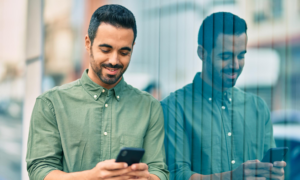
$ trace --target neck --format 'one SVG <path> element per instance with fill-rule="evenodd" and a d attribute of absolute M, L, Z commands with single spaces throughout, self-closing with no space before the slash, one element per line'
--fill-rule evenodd
<path fill-rule="evenodd" d="M 212 88 L 220 92 L 226 91 L 228 88 L 223 87 L 218 85 L 213 82 L 213 80 L 212 76 L 208 75 L 205 71 L 205 70 L 202 69 L 202 72 L 200 76 L 204 82 L 211 86 Z"/>
<path fill-rule="evenodd" d="M 96 73 L 90 68 L 92 67 L 89 67 L 88 74 L 88 75 L 92 81 L 106 89 L 110 89 L 114 87 L 120 82 L 123 77 L 120 78 L 116 83 L 112 84 L 107 84 L 100 80 Z"/>

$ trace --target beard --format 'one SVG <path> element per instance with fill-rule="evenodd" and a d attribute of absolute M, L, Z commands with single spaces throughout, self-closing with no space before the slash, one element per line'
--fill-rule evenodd
<path fill-rule="evenodd" d="M 91 67 L 94 72 L 103 83 L 111 85 L 114 84 L 119 81 L 119 80 L 122 76 L 126 70 L 127 68 L 124 69 L 124 66 L 120 64 L 113 65 L 110 63 L 101 63 L 99 68 L 99 66 L 96 63 L 93 56 L 93 54 L 91 51 L 91 57 L 90 55 L 91 61 Z M 118 74 L 114 75 L 106 74 L 106 76 L 103 72 L 104 67 L 105 68 L 115 68 L 120 69 L 120 72 Z"/>
<path fill-rule="evenodd" d="M 221 78 L 222 76 L 222 81 L 223 87 L 227 88 L 231 88 L 231 87 L 235 86 L 237 80 L 241 73 L 243 68 L 240 67 L 239 69 L 223 69 L 220 73 L 222 74 Z M 230 74 L 228 75 L 236 74 L 236 77 L 231 79 L 232 78 L 226 78 L 224 74 Z"/>
<path fill-rule="evenodd" d="M 224 89 L 231 88 L 234 86 L 235 86 L 237 80 L 241 73 L 243 69 L 243 67 L 239 67 L 239 69 L 227 68 L 223 69 L 217 68 L 210 58 L 208 62 L 209 62 L 205 68 L 207 69 L 207 73 L 208 77 L 211 81 L 213 85 L 221 89 L 226 88 Z M 236 77 L 232 78 L 227 77 L 234 74 L 236 74 Z"/>

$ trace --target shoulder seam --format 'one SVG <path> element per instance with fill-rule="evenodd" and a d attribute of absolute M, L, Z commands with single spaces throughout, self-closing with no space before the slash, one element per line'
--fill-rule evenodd
<path fill-rule="evenodd" d="M 127 86 L 124 86 L 126 89 L 134 91 L 136 94 L 149 96 L 152 97 L 150 94 L 144 91 L 138 89 L 128 84 L 125 85 Z"/>
<path fill-rule="evenodd" d="M 81 84 L 80 82 L 79 84 L 79 79 L 76 80 L 72 82 L 68 84 L 70 84 L 74 83 L 75 84 L 71 86 L 66 88 L 62 88 L 63 85 L 58 88 L 58 89 L 61 88 L 64 90 L 67 90 L 76 86 L 80 86 Z"/>
<path fill-rule="evenodd" d="M 38 97 L 37 99 L 41 99 L 42 101 L 46 102 L 46 103 L 50 109 L 53 114 L 53 117 L 54 115 L 56 125 L 57 125 L 56 120 L 56 116 L 54 108 L 52 104 L 49 100 L 47 100 L 42 97 Z"/>

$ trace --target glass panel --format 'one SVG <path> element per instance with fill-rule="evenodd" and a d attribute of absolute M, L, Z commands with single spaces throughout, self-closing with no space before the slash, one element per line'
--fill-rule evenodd
<path fill-rule="evenodd" d="M 170 138 L 187 139 L 175 148 L 176 152 L 184 151 L 182 158 L 189 161 L 187 166 L 176 164 L 176 168 L 184 166 L 188 172 L 192 171 L 201 174 L 216 174 L 237 169 L 240 165 L 248 160 L 261 159 L 272 145 L 272 134 L 277 147 L 288 147 L 289 151 L 283 159 L 288 163 L 285 169 L 285 179 L 299 179 L 300 139 L 299 129 L 300 121 L 300 83 L 299 79 L 300 55 L 300 0 L 294 0 L 189 0 L 153 0 L 149 1 L 133 0 L 85 0 L 44 0 L 43 12 L 44 30 L 42 39 L 45 61 L 43 65 L 43 77 L 42 89 L 44 93 L 52 88 L 77 80 L 88 67 L 91 59 L 85 48 L 85 39 L 92 14 L 99 7 L 105 4 L 120 4 L 131 10 L 135 16 L 137 24 L 137 37 L 129 67 L 123 77 L 127 83 L 150 94 L 160 101 L 168 100 L 164 108 L 175 108 L 173 120 L 165 113 L 170 111 L 164 111 L 165 115 L 166 137 L 173 124 L 169 120 L 178 125 Z M 21 156 L 21 148 L 22 140 L 22 129 L 24 89 L 26 85 L 24 81 L 26 52 L 25 42 L 27 1 L 17 7 L 14 1 L 0 1 L 0 8 L 0 124 L 0 180 L 19 179 L 21 175 L 21 163 L 25 160 Z M 228 12 L 238 16 L 247 23 L 247 34 L 241 33 L 235 27 L 235 18 L 231 27 L 227 27 L 223 17 L 213 20 L 211 24 L 211 32 L 200 33 L 206 43 L 200 44 L 199 29 L 205 18 L 216 12 Z M 172 147 L 166 144 L 169 168 L 173 167 L 169 161 Z M 221 29 L 221 36 L 212 36 Z M 179 177 L 191 175 L 179 173 Z M 244 47 L 248 52 L 238 51 Z M 176 102 L 173 107 L 169 102 Z M 10 13 L 14 8 L 14 15 Z M 177 131 L 182 128 L 182 132 Z"/>

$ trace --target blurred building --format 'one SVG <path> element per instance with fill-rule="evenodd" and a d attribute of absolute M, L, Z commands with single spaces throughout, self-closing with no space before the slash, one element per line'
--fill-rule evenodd
<path fill-rule="evenodd" d="M 300 60 L 300 0 L 291 0 L 287 1 L 283 0 L 258 0 L 248 1 L 240 0 L 239 3 L 241 7 L 245 7 L 245 18 L 249 27 L 248 34 L 249 47 L 256 48 L 269 48 L 274 50 L 279 54 L 280 60 L 280 68 L 278 81 L 272 88 L 264 87 L 266 88 L 261 88 L 259 93 L 263 96 L 263 94 L 273 94 L 266 101 L 272 101 L 272 105 L 271 109 L 275 110 L 278 109 L 288 109 L 292 108 L 300 110 L 300 98 L 298 94 L 300 87 L 299 74 Z M 267 73 L 268 66 L 265 67 Z"/>
<path fill-rule="evenodd" d="M 84 9 L 85 5 L 83 0 L 68 0 L 64 1 L 52 0 L 45 0 L 44 11 L 44 21 L 45 31 L 44 48 L 45 62 L 44 64 L 46 81 L 44 81 L 44 91 L 54 86 L 63 84 L 75 80 L 81 72 L 82 60 L 82 55 L 84 48 L 83 39 L 84 41 L 83 32 Z"/>

